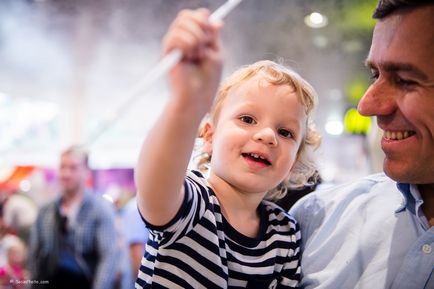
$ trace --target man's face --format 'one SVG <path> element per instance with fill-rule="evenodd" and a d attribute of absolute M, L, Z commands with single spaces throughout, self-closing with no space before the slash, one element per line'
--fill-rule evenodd
<path fill-rule="evenodd" d="M 88 174 L 88 170 L 83 161 L 82 156 L 71 153 L 67 153 L 62 155 L 60 164 L 59 173 L 59 178 L 61 189 L 64 194 L 74 194 L 85 188 L 86 179 Z"/>
<path fill-rule="evenodd" d="M 371 69 L 374 81 L 365 94 L 359 104 L 358 109 L 362 115 L 371 116 L 376 116 L 378 125 L 384 132 L 381 142 L 381 146 L 385 154 L 384 167 L 385 173 L 396 181 L 417 184 L 434 184 L 434 5 L 424 7 L 391 15 L 378 22 L 374 30 L 372 45 L 367 59 L 367 63 Z"/>

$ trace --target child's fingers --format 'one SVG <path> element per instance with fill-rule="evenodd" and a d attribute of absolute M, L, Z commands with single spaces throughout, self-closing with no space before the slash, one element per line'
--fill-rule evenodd
<path fill-rule="evenodd" d="M 181 49 L 184 54 L 188 53 L 188 52 L 194 48 L 197 42 L 197 38 L 194 35 L 187 31 L 178 29 L 173 31 L 173 35 L 169 36 L 168 44 L 169 48 L 171 47 Z"/>
<path fill-rule="evenodd" d="M 215 50 L 219 49 L 221 46 L 221 39 L 219 36 L 221 30 L 223 26 L 223 22 L 219 21 L 219 22 L 214 23 L 213 22 L 210 30 L 208 30 L 208 36 L 210 40 L 207 44 L 207 47 Z"/>
<path fill-rule="evenodd" d="M 200 58 L 204 55 L 203 51 L 214 39 L 213 31 L 215 28 L 208 21 L 209 13 L 207 9 L 199 9 L 197 10 L 185 10 L 181 11 L 169 29 L 163 42 L 164 44 L 164 48 L 163 53 L 165 54 L 175 48 L 181 49 L 185 58 Z"/>
<path fill-rule="evenodd" d="M 180 29 L 182 29 L 189 32 L 198 37 L 198 39 L 203 38 L 206 36 L 206 30 L 210 28 L 208 28 L 207 19 L 205 16 L 207 14 L 199 13 L 197 11 L 185 10 L 184 11 L 179 14 L 181 14 L 177 21 L 176 26 Z"/>

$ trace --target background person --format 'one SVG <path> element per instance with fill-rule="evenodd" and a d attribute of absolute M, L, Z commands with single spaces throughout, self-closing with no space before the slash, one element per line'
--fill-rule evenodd
<path fill-rule="evenodd" d="M 113 288 L 118 261 L 118 255 L 116 243 L 116 234 L 113 208 L 103 199 L 96 196 L 86 189 L 86 181 L 89 176 L 88 155 L 81 147 L 74 146 L 63 152 L 61 156 L 59 171 L 60 195 L 55 201 L 41 208 L 36 221 L 31 230 L 29 263 L 31 274 L 31 279 L 41 281 L 48 281 L 48 284 L 34 284 L 33 288 L 51 288 L 56 289 L 60 288 L 101 289 Z"/>

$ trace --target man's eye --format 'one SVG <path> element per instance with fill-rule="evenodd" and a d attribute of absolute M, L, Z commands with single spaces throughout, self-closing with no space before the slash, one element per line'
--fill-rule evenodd
<path fill-rule="evenodd" d="M 291 132 L 290 131 L 286 129 L 281 128 L 279 129 L 278 130 L 278 134 L 285 138 L 291 138 L 292 136 Z"/>
<path fill-rule="evenodd" d="M 255 122 L 255 121 L 252 117 L 248 116 L 241 116 L 240 119 L 242 122 L 249 124 L 254 124 Z"/>
<path fill-rule="evenodd" d="M 404 87 L 409 87 L 414 85 L 418 83 L 412 80 L 408 80 L 398 77 L 395 79 L 395 83 L 399 86 Z"/>
<path fill-rule="evenodd" d="M 370 77 L 371 80 L 374 81 L 378 79 L 379 75 L 379 73 L 377 71 L 373 70 L 371 70 Z"/>

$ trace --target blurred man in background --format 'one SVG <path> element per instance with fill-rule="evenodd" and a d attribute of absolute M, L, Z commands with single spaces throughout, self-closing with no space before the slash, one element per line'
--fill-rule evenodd
<path fill-rule="evenodd" d="M 356 182 L 309 195 L 297 203 L 290 211 L 296 218 L 301 226 L 303 255 L 302 260 L 303 275 L 301 285 L 305 288 L 354 288 L 433 289 L 434 285 L 434 88 L 434 0 L 380 0 L 373 17 L 378 20 L 374 30 L 371 48 L 366 62 L 371 70 L 373 82 L 359 103 L 358 110 L 362 115 L 376 116 L 378 125 L 384 132 L 380 143 L 385 155 L 383 167 L 385 173 L 370 176 Z"/>
<path fill-rule="evenodd" d="M 59 171 L 60 195 L 54 202 L 41 208 L 31 232 L 29 262 L 32 280 L 36 281 L 31 288 L 76 289 L 109 289 L 114 288 L 118 257 L 119 252 L 116 243 L 116 234 L 113 208 L 105 201 L 86 190 L 86 182 L 89 176 L 88 157 L 86 152 L 79 147 L 71 147 L 62 153 Z"/>

